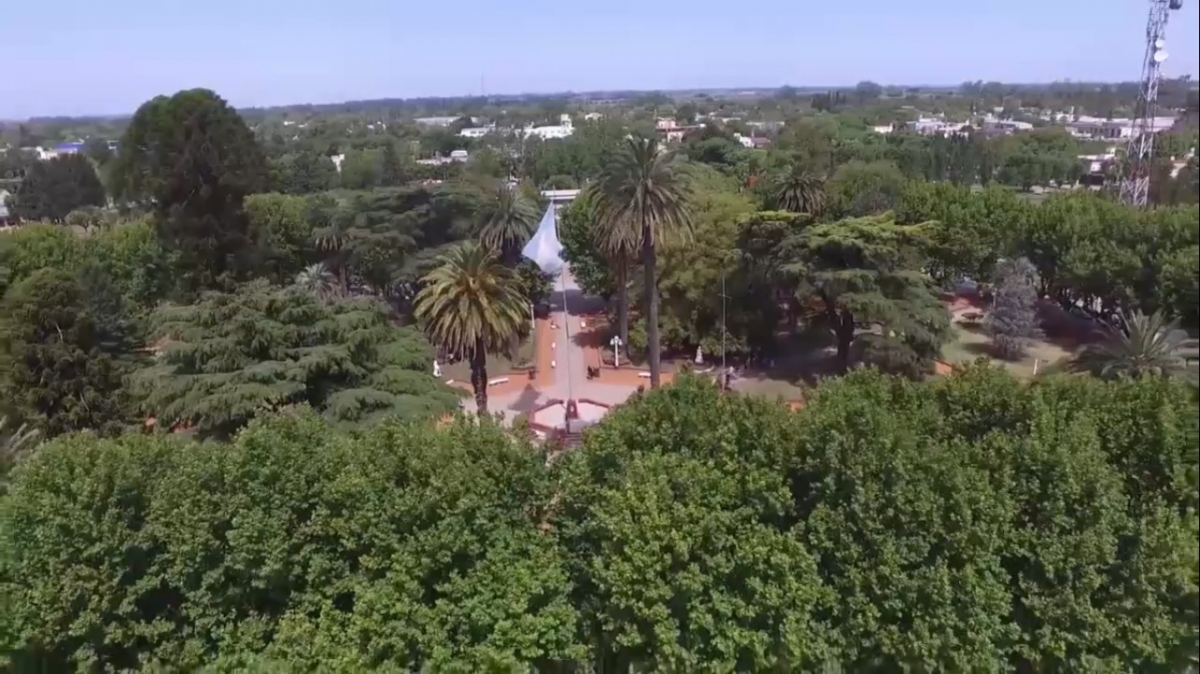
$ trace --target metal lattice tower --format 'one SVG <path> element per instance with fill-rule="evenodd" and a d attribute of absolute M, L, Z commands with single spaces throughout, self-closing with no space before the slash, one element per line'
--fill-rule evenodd
<path fill-rule="evenodd" d="M 1122 202 L 1144 208 L 1148 203 L 1150 174 L 1153 162 L 1155 128 L 1155 118 L 1157 114 L 1157 98 L 1162 64 L 1167 58 L 1165 47 L 1165 31 L 1170 11 L 1179 9 L 1182 0 L 1150 0 L 1151 5 L 1146 31 L 1146 42 L 1140 87 L 1127 152 L 1127 167 L 1120 184 L 1120 195 Z"/>

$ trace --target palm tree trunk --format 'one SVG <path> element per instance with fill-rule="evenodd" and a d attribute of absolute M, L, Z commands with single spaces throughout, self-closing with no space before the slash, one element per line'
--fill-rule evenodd
<path fill-rule="evenodd" d="M 660 369 L 659 300 L 656 283 L 656 255 L 653 232 L 648 223 L 644 223 L 642 228 L 644 277 L 647 310 L 646 315 L 646 325 L 648 360 L 650 375 L 650 385 L 652 389 L 660 387 Z"/>
<path fill-rule="evenodd" d="M 484 417 L 488 412 L 488 399 L 487 395 L 488 375 L 486 367 L 486 350 L 483 343 L 480 339 L 476 344 L 471 357 L 471 380 L 477 406 L 477 414 Z"/>
<path fill-rule="evenodd" d="M 629 261 L 622 257 L 617 262 L 618 305 L 619 333 L 622 348 L 627 355 L 628 352 L 629 324 L 629 302 L 628 279 Z"/>

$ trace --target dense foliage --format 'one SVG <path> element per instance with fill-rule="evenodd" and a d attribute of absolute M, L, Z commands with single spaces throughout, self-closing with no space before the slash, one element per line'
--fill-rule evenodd
<path fill-rule="evenodd" d="M 755 100 L 625 93 L 602 105 L 582 99 L 383 102 L 239 112 L 205 89 L 151 99 L 129 121 L 24 123 L 0 135 L 0 186 L 37 209 L 0 238 L 0 666 L 18 671 L 855 671 L 1180 672 L 1198 656 L 1198 410 L 1194 358 L 1200 251 L 1195 159 L 1171 163 L 1195 146 L 1196 100 L 1175 80 L 1162 82 L 1161 103 L 1184 107 L 1178 127 L 1157 137 L 1151 210 L 1118 205 L 1077 160 L 1107 148 L 1075 138 L 1044 114 L 1068 105 L 1097 114 L 1123 115 L 1137 91 L 1081 85 L 1010 87 L 989 82 L 921 93 L 864 82 L 846 91 L 765 93 Z M 609 322 L 657 389 L 660 359 L 717 361 L 809 379 L 800 412 L 675 372 L 675 384 L 617 407 L 569 452 L 481 415 L 450 419 L 462 396 L 433 377 L 433 356 L 468 359 L 478 412 L 488 412 L 488 357 L 516 354 L 549 290 L 549 279 L 519 254 L 539 214 L 577 187 L 582 193 L 559 214 L 565 254 L 584 293 L 611 300 Z M 1026 382 L 981 364 L 933 380 L 944 347 L 973 329 L 947 307 L 976 299 L 994 353 L 1015 359 L 1054 314 L 1084 346 Z M 1036 127 L 1010 135 L 975 132 L 924 135 L 902 127 L 920 113 L 978 119 L 986 109 Z M 38 157 L 62 126 L 87 139 L 82 156 L 39 164 Z M 568 123 L 571 136 L 543 140 L 519 128 Z"/>
<path fill-rule="evenodd" d="M 12 200 L 11 209 L 13 216 L 20 219 L 62 222 L 74 210 L 89 206 L 103 206 L 106 202 L 105 190 L 99 179 L 91 162 L 83 155 L 71 154 L 32 164 L 26 172 Z"/>
<path fill-rule="evenodd" d="M 369 299 L 327 302 L 298 288 L 278 289 L 262 281 L 242 285 L 235 293 L 208 293 L 195 305 L 163 307 L 151 318 L 157 338 L 161 339 L 156 365 L 138 373 L 138 386 L 144 391 L 146 410 L 165 423 L 194 427 L 202 436 L 227 436 L 248 422 L 258 411 L 306 402 L 336 423 L 366 426 L 390 417 L 411 419 L 448 413 L 456 408 L 457 395 L 434 378 L 428 369 L 434 354 L 413 329 L 392 326 L 385 308 Z"/>
<path fill-rule="evenodd" d="M 764 400 L 722 394 L 709 384 L 688 380 L 630 403 L 585 435 L 585 446 L 548 469 L 541 452 L 488 423 L 459 422 L 446 429 L 388 424 L 360 436 L 340 435 L 310 412 L 290 413 L 252 424 L 229 445 L 132 436 L 112 441 L 80 435 L 50 443 L 19 468 L 4 507 L 3 646 L 18 667 L 193 668 L 210 663 L 224 670 L 275 664 L 285 668 L 354 670 L 377 667 L 447 671 L 561 671 L 572 663 L 608 670 L 771 671 L 820 668 L 950 670 L 1171 671 L 1195 653 L 1197 582 L 1197 406 L 1187 388 L 1162 378 L 1116 382 L 1070 378 L 1023 386 L 999 371 L 983 368 L 928 383 L 909 383 L 866 371 L 824 386 L 799 414 Z"/>
<path fill-rule="evenodd" d="M 257 249 L 250 244 L 249 227 L 242 203 L 245 196 L 262 190 L 266 184 L 266 167 L 262 151 L 242 119 L 225 101 L 209 90 L 197 89 L 155 98 L 140 107 L 121 139 L 122 150 L 117 161 L 117 191 L 122 199 L 144 204 L 154 211 L 156 229 L 164 247 L 177 254 L 185 282 L 194 289 L 209 287 L 227 275 L 238 277 L 249 272 L 257 262 Z"/>

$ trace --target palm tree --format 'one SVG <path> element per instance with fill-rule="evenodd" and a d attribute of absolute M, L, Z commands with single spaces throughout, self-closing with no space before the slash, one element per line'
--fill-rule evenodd
<path fill-rule="evenodd" d="M 1139 312 L 1120 315 L 1121 328 L 1109 327 L 1104 341 L 1082 347 L 1069 364 L 1069 369 L 1078 372 L 1087 372 L 1104 378 L 1181 375 L 1186 372 L 1186 362 L 1180 352 L 1180 348 L 1187 335 L 1178 328 L 1178 319 L 1168 320 L 1163 312 L 1159 311 L 1149 316 Z"/>
<path fill-rule="evenodd" d="M 335 280 L 324 263 L 316 263 L 308 266 L 296 275 L 294 282 L 296 286 L 314 295 L 322 300 L 327 300 L 335 294 Z"/>
<path fill-rule="evenodd" d="M 314 242 L 317 249 L 329 255 L 330 266 L 337 270 L 338 277 L 343 293 L 348 293 L 348 269 L 352 223 L 345 214 L 331 209 L 324 217 L 325 225 L 313 229 Z"/>
<path fill-rule="evenodd" d="M 519 333 L 526 320 L 526 304 L 513 270 L 501 264 L 495 255 L 476 242 L 467 242 L 455 247 L 439 259 L 439 266 L 423 278 L 423 287 L 415 298 L 415 315 L 434 344 L 449 351 L 466 355 L 470 362 L 472 384 L 479 414 L 487 414 L 487 355 L 505 350 L 513 336 Z"/>
<path fill-rule="evenodd" d="M 38 430 L 31 428 L 26 424 L 22 424 L 10 433 L 4 430 L 8 422 L 8 417 L 0 417 L 0 493 L 4 493 L 7 489 L 8 474 L 15 465 L 29 454 L 35 447 L 40 434 Z"/>
<path fill-rule="evenodd" d="M 654 138 L 632 137 L 611 158 L 599 175 L 592 198 L 598 227 L 614 250 L 627 250 L 631 246 L 641 248 L 644 275 L 647 345 L 652 389 L 660 384 L 660 342 L 658 321 L 659 301 L 656 280 L 656 247 L 665 241 L 690 235 L 691 229 L 690 203 L 691 190 L 681 164 L 676 162 L 674 152 L 664 150 Z"/>
<path fill-rule="evenodd" d="M 597 217 L 593 196 L 594 190 L 590 189 L 581 197 L 587 200 L 590 219 L 594 224 L 592 231 L 592 237 L 598 252 L 611 263 L 615 276 L 615 283 L 618 294 L 618 333 L 622 344 L 627 350 L 629 335 L 629 273 L 641 249 L 641 229 L 626 222 L 601 220 Z"/>
<path fill-rule="evenodd" d="M 520 190 L 503 182 L 498 182 L 487 189 L 483 203 L 479 233 L 480 242 L 506 264 L 512 266 L 517 262 L 520 249 L 531 237 L 537 222 L 537 214 L 534 206 Z"/>
<path fill-rule="evenodd" d="M 816 174 L 809 171 L 800 162 L 793 162 L 788 168 L 777 175 L 772 186 L 774 200 L 778 208 L 797 213 L 807 213 L 815 217 L 820 216 L 824 203 L 824 189 L 823 180 Z"/>

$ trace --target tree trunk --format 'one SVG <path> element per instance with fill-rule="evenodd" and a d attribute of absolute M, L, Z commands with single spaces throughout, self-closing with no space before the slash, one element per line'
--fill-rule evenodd
<path fill-rule="evenodd" d="M 626 355 L 628 353 L 629 321 L 628 260 L 620 258 L 617 262 L 618 305 L 619 335 L 621 342 L 621 348 Z"/>
<path fill-rule="evenodd" d="M 488 412 L 488 400 L 487 395 L 488 375 L 486 367 L 486 351 L 482 340 L 478 340 L 471 356 L 471 380 L 477 405 L 477 413 L 481 416 L 486 416 Z"/>
<path fill-rule="evenodd" d="M 660 387 L 660 369 L 659 300 L 656 282 L 656 253 L 652 230 L 648 223 L 643 223 L 643 250 L 644 280 L 646 299 L 646 329 L 650 385 L 652 389 Z"/>
<path fill-rule="evenodd" d="M 850 364 L 850 348 L 855 335 L 855 326 L 853 313 L 843 310 L 838 314 L 835 334 L 837 339 L 837 353 L 840 368 L 842 373 L 848 372 Z"/>

